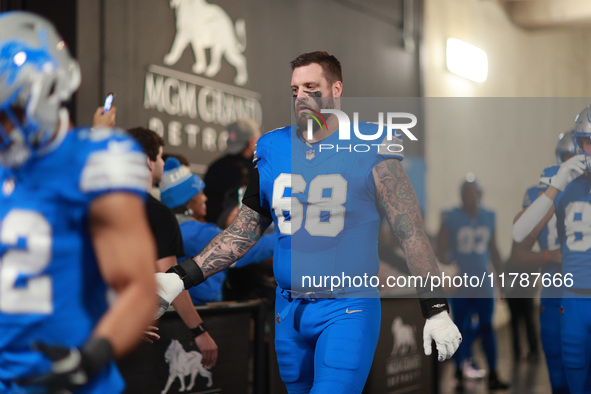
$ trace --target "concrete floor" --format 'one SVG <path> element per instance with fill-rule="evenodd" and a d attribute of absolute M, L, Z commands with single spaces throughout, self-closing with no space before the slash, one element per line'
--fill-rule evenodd
<path fill-rule="evenodd" d="M 465 380 L 462 391 L 457 389 L 458 384 L 455 378 L 455 364 L 452 360 L 440 364 L 440 394 L 449 394 L 461 392 L 467 394 L 500 393 L 529 394 L 551 394 L 551 390 L 545 360 L 540 345 L 540 356 L 538 362 L 529 362 L 524 358 L 514 362 L 510 343 L 511 339 L 510 329 L 508 323 L 497 328 L 498 372 L 501 379 L 510 382 L 511 386 L 508 390 L 489 391 L 486 378 L 478 380 Z M 484 369 L 487 365 L 479 341 L 474 344 L 474 358 L 477 364 Z"/>

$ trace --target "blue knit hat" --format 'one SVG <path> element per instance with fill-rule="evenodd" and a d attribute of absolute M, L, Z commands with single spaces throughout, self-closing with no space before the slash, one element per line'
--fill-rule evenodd
<path fill-rule="evenodd" d="M 192 173 L 188 167 L 183 165 L 174 157 L 170 157 L 165 161 L 164 170 L 160 184 L 161 198 L 162 203 L 170 208 L 174 208 L 185 205 L 192 197 L 201 192 L 205 188 L 205 184 L 200 177 Z"/>

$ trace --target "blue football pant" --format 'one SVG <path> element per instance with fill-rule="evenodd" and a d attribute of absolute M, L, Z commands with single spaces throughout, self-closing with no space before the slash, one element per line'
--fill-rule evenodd
<path fill-rule="evenodd" d="M 282 294 L 278 287 L 276 302 L 276 313 L 288 311 L 280 322 L 275 321 L 276 329 L 275 345 L 281 377 L 290 394 L 298 394 L 303 393 L 320 394 L 332 393 L 347 394 L 361 393 L 365 385 L 372 363 L 379 335 L 381 312 L 380 298 L 345 298 L 308 300 L 302 299 L 292 299 Z"/>
<path fill-rule="evenodd" d="M 562 354 L 569 388 L 571 393 L 591 393 L 591 299 L 587 298 L 573 298 L 567 297 L 568 292 L 565 292 L 565 296 L 562 300 L 563 312 L 561 315 L 561 330 Z M 571 292 L 571 297 L 575 297 Z"/>
<path fill-rule="evenodd" d="M 494 298 L 452 298 L 452 312 L 455 324 L 458 326 L 463 338 L 455 357 L 457 367 L 459 368 L 464 360 L 471 358 L 472 354 L 471 348 L 476 338 L 480 335 L 482 344 L 487 360 L 488 365 L 490 370 L 495 370 L 497 358 L 495 335 L 492 326 L 492 322 L 494 307 Z M 474 328 L 472 320 L 474 314 L 478 315 L 478 325 Z"/>
<path fill-rule="evenodd" d="M 557 340 L 561 335 L 560 309 L 562 300 L 559 298 L 541 298 L 540 303 L 540 328 L 542 347 L 544 351 L 553 394 L 567 394 L 569 392 L 565 369 L 562 357 L 561 340 Z"/>

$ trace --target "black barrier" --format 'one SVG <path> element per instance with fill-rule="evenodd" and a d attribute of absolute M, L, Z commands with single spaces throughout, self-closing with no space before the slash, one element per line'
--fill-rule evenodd
<path fill-rule="evenodd" d="M 433 356 L 429 357 L 425 356 L 423 351 L 422 334 L 425 320 L 422 316 L 418 301 L 411 298 L 387 298 L 381 300 L 382 306 L 382 313 L 380 335 L 371 370 L 363 394 L 396 394 L 409 393 L 424 394 L 437 392 L 436 388 L 437 376 L 436 369 L 437 365 Z"/>
<path fill-rule="evenodd" d="M 197 308 L 219 348 L 217 365 L 209 370 L 200 364 L 201 357 L 189 331 L 175 311 L 168 311 L 162 318 L 159 324 L 161 339 L 153 344 L 143 342 L 137 349 L 118 363 L 127 385 L 126 393 L 200 394 L 226 393 L 283 394 L 287 392 L 279 376 L 273 344 L 274 333 L 273 307 L 269 301 L 254 300 L 243 302 L 212 303 Z M 436 361 L 423 355 L 422 332 L 424 322 L 417 299 L 382 299 L 382 318 L 380 335 L 371 370 L 363 394 L 410 393 L 424 394 L 436 392 Z"/>
<path fill-rule="evenodd" d="M 215 303 L 197 308 L 218 347 L 218 361 L 215 367 L 208 369 L 201 364 L 201 356 L 191 334 L 176 312 L 171 310 L 164 314 L 158 326 L 161 339 L 154 344 L 144 343 L 117 364 L 126 382 L 126 393 L 160 393 L 164 394 L 185 393 L 261 393 L 266 391 L 265 375 L 266 365 L 264 330 L 264 313 L 268 307 L 265 301 L 254 300 L 242 302 Z"/>

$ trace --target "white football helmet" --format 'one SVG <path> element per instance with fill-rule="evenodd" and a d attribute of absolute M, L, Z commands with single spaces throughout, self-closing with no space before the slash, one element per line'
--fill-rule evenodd
<path fill-rule="evenodd" d="M 582 111 L 578 114 L 575 120 L 575 124 L 573 129 L 575 145 L 576 154 L 585 154 L 587 169 L 588 172 L 591 172 L 591 152 L 588 153 L 584 151 L 584 142 L 589 142 L 591 138 L 591 106 L 588 106 Z"/>
<path fill-rule="evenodd" d="M 15 167 L 20 165 L 50 142 L 57 129 L 60 108 L 64 102 L 68 100 L 80 85 L 81 77 L 79 65 L 70 55 L 64 42 L 50 22 L 40 16 L 26 12 L 17 11 L 0 14 L 0 121 L 0 164 L 10 167 Z"/>
<path fill-rule="evenodd" d="M 555 154 L 558 165 L 567 160 L 571 157 L 575 155 L 575 144 L 574 131 L 569 130 L 564 132 L 559 135 L 559 139 L 556 147 Z"/>

